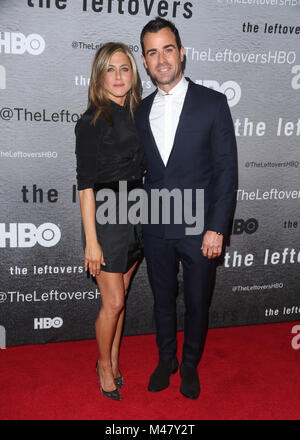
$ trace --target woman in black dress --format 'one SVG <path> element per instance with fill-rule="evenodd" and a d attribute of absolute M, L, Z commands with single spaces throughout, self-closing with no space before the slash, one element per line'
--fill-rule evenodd
<path fill-rule="evenodd" d="M 142 254 L 141 225 L 125 224 L 118 223 L 118 215 L 116 224 L 103 223 L 97 214 L 102 210 L 97 210 L 105 200 L 99 201 L 97 196 L 105 187 L 115 195 L 117 206 L 114 207 L 118 213 L 119 189 L 119 181 L 126 181 L 127 191 L 141 186 L 142 169 L 141 164 L 143 155 L 133 119 L 133 115 L 141 100 L 141 82 L 134 59 L 128 47 L 121 43 L 107 43 L 98 50 L 94 59 L 91 76 L 88 108 L 76 125 L 75 132 L 76 136 L 77 182 L 82 220 L 82 236 L 85 253 L 85 267 L 96 280 L 101 293 L 102 305 L 95 324 L 96 337 L 99 353 L 99 358 L 96 367 L 100 388 L 103 395 L 114 400 L 121 400 L 120 389 L 123 385 L 123 378 L 119 369 L 119 350 L 124 318 L 124 311 L 125 298 L 132 275 Z"/>

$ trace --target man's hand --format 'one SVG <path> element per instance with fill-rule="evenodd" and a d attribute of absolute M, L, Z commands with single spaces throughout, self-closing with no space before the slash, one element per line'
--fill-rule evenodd
<path fill-rule="evenodd" d="M 217 232 L 208 230 L 204 235 L 201 249 L 204 257 L 206 257 L 209 259 L 215 258 L 220 256 L 222 251 L 223 239 L 223 235 L 218 235 Z"/>

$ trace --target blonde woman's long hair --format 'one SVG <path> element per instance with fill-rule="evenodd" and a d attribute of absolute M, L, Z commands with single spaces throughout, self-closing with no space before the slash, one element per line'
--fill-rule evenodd
<path fill-rule="evenodd" d="M 133 118 L 135 112 L 141 101 L 141 96 L 142 86 L 135 60 L 129 48 L 125 44 L 118 42 L 108 42 L 98 49 L 93 62 L 90 82 L 89 95 L 89 108 L 93 107 L 96 111 L 93 120 L 93 124 L 95 124 L 100 115 L 103 115 L 108 122 L 112 124 L 112 119 L 110 115 L 110 102 L 106 91 L 103 86 L 104 77 L 107 72 L 110 60 L 114 53 L 121 52 L 127 56 L 131 65 L 133 76 L 132 86 L 127 95 L 126 101 L 129 106 L 130 112 Z"/>

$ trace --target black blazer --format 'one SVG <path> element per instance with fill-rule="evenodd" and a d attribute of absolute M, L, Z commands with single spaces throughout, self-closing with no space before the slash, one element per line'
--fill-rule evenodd
<path fill-rule="evenodd" d="M 141 105 L 136 114 L 136 125 L 145 151 L 144 163 L 146 171 L 144 188 L 147 192 L 149 201 L 151 189 L 160 189 L 165 188 L 170 191 L 175 188 L 183 189 L 192 189 L 195 196 L 195 188 L 204 189 L 204 231 L 211 230 L 225 234 L 228 232 L 228 225 L 233 203 L 236 175 L 236 142 L 233 124 L 226 97 L 224 94 L 194 83 L 187 78 L 189 84 L 179 121 L 172 150 L 166 167 L 163 163 L 150 126 L 149 115 L 157 90 L 143 100 Z M 161 218 L 158 224 L 151 224 L 149 214 L 149 223 L 142 226 L 145 234 L 168 238 L 183 238 L 186 234 L 186 227 L 190 226 L 183 221 L 182 224 L 174 224 L 174 215 L 171 215 L 171 224 L 162 224 Z M 193 213 L 195 213 L 195 197 L 193 197 Z"/>

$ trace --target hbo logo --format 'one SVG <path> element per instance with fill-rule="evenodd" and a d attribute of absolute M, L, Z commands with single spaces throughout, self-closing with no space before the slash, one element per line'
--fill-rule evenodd
<path fill-rule="evenodd" d="M 40 55 L 44 51 L 45 47 L 45 42 L 42 36 L 38 34 L 31 34 L 27 37 L 21 33 L 1 32 L 0 43 L 0 53 L 2 52 L 2 48 L 4 48 L 4 53 L 9 54 L 23 54 L 27 51 L 30 55 Z"/>
<path fill-rule="evenodd" d="M 241 88 L 239 84 L 237 82 L 233 81 L 227 81 L 220 85 L 218 81 L 212 80 L 197 80 L 196 83 L 215 90 L 220 92 L 226 95 L 228 103 L 229 106 L 232 107 L 236 105 L 240 101 L 241 97 Z"/>
<path fill-rule="evenodd" d="M 52 319 L 48 317 L 44 318 L 35 318 L 34 321 L 34 328 L 35 330 L 42 329 L 48 329 L 52 327 L 55 328 L 60 328 L 63 324 L 63 319 L 59 317 L 56 317 Z"/>
<path fill-rule="evenodd" d="M 238 235 L 242 234 L 244 232 L 248 234 L 252 234 L 255 233 L 258 228 L 258 222 L 255 218 L 251 218 L 246 221 L 242 219 L 238 219 L 234 220 L 233 225 L 233 231 L 232 229 L 233 234 Z"/>
<path fill-rule="evenodd" d="M 44 247 L 51 247 L 56 245 L 60 240 L 61 236 L 61 232 L 57 225 L 50 223 L 46 223 L 42 224 L 38 227 L 31 223 L 9 223 L 9 231 L 6 232 L 5 223 L 0 223 L 0 248 L 6 247 L 6 240 L 9 240 L 10 247 L 33 247 L 37 243 Z"/>

